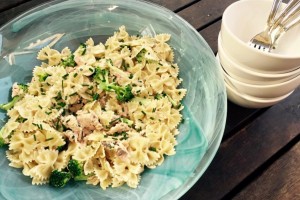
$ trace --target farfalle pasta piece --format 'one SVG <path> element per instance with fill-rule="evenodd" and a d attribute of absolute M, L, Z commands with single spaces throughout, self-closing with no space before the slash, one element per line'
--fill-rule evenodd
<path fill-rule="evenodd" d="M 7 150 L 6 152 L 6 156 L 10 162 L 9 166 L 16 168 L 22 168 L 24 165 L 22 161 L 21 159 L 20 161 L 19 154 L 20 156 L 20 151 L 11 150 Z"/>
<path fill-rule="evenodd" d="M 82 145 L 78 145 L 78 147 L 74 153 L 73 155 L 73 159 L 77 160 L 82 162 L 87 160 L 91 158 L 95 155 L 100 144 L 101 143 L 94 143 L 95 146 L 90 146 L 92 145 L 86 146 Z"/>
<path fill-rule="evenodd" d="M 72 52 L 71 51 L 68 47 L 64 47 L 66 48 L 62 49 L 61 54 L 61 59 L 67 59 L 70 55 L 71 57 Z"/>
<path fill-rule="evenodd" d="M 167 118 L 166 123 L 171 130 L 176 127 L 178 126 L 178 125 L 181 121 L 182 117 L 181 115 L 177 109 L 171 109 L 170 117 L 168 117 L 168 120 Z"/>
<path fill-rule="evenodd" d="M 88 46 L 94 46 L 94 40 L 91 38 L 90 38 L 84 43 Z"/>
<path fill-rule="evenodd" d="M 129 36 L 129 35 L 126 31 L 126 30 L 125 26 L 121 26 L 120 28 L 119 26 L 119 31 L 115 33 L 117 39 L 120 40 L 127 40 Z"/>
<path fill-rule="evenodd" d="M 43 185 L 48 183 L 48 180 L 44 180 L 40 178 L 36 177 L 33 177 L 32 180 L 32 185 Z"/>
<path fill-rule="evenodd" d="M 117 158 L 114 162 L 114 173 L 116 176 L 116 180 L 115 178 L 113 182 L 114 186 L 118 185 L 122 185 L 123 183 L 127 183 L 128 186 L 135 188 L 139 182 L 140 179 L 138 175 L 144 171 L 144 168 L 142 164 L 137 163 L 125 162 Z"/>
<path fill-rule="evenodd" d="M 120 113 L 122 109 L 122 106 L 118 103 L 119 102 L 115 99 L 112 98 L 108 100 L 105 106 L 105 109 L 108 111 L 113 111 L 117 113 Z"/>
<path fill-rule="evenodd" d="M 158 93 L 162 93 L 164 88 L 163 85 L 164 87 L 164 80 L 162 80 L 160 76 L 156 75 L 152 75 L 147 77 L 147 82 L 149 82 L 149 84 L 153 89 L 155 91 Z"/>
<path fill-rule="evenodd" d="M 112 184 L 112 177 L 108 171 L 100 169 L 96 170 L 95 171 L 95 175 L 99 180 L 101 188 L 104 190 Z"/>
<path fill-rule="evenodd" d="M 162 153 L 171 156 L 169 155 L 173 155 L 175 154 L 175 150 L 174 145 L 170 142 L 166 140 L 162 140 L 160 143 L 160 152 Z"/>
<path fill-rule="evenodd" d="M 87 178 L 87 182 L 85 183 L 92 185 L 96 186 L 96 184 L 97 186 L 100 182 L 99 178 L 95 175 L 93 175 Z"/>
<path fill-rule="evenodd" d="M 101 115 L 99 116 L 98 116 L 100 120 L 101 123 L 105 126 L 111 125 L 110 124 L 110 122 L 117 117 L 115 117 L 115 113 L 112 111 L 103 111 Z"/>
<path fill-rule="evenodd" d="M 20 116 L 17 110 L 13 109 L 11 109 L 7 111 L 7 116 L 9 116 L 10 120 L 15 121 L 20 117 Z"/>
<path fill-rule="evenodd" d="M 101 168 L 97 167 L 95 167 L 95 173 L 98 178 L 99 178 L 100 182 L 100 186 L 104 189 L 109 186 L 112 182 L 112 179 L 113 169 L 111 165 L 107 160 L 106 158 L 99 158 L 100 162 Z"/>
<path fill-rule="evenodd" d="M 94 173 L 94 165 L 93 158 L 89 158 L 91 159 L 86 160 L 83 166 L 84 168 L 83 167 L 84 171 L 85 176 L 86 175 Z"/>
<path fill-rule="evenodd" d="M 22 151 L 19 156 L 20 161 L 24 162 L 22 163 L 24 164 L 29 163 L 34 161 L 34 158 L 33 153 L 27 153 L 26 151 Z"/>
<path fill-rule="evenodd" d="M 127 182 L 126 182 L 129 187 L 133 188 L 137 188 L 138 185 L 140 181 L 141 177 L 139 174 L 130 174 L 130 176 Z"/>
<path fill-rule="evenodd" d="M 122 160 L 118 158 L 117 157 L 114 161 L 114 173 L 119 175 L 124 181 L 128 181 L 129 177 L 128 178 L 128 174 L 132 173 L 135 174 L 139 174 L 143 172 L 144 170 L 144 168 L 142 164 L 129 162 L 125 162 Z"/>
<path fill-rule="evenodd" d="M 32 153 L 36 146 L 37 142 L 33 136 L 29 134 L 25 134 L 21 132 L 17 132 L 17 130 L 12 136 L 10 140 L 9 149 L 11 150 L 20 151 L 18 152 L 23 152 L 23 151 L 28 154 Z"/>
<path fill-rule="evenodd" d="M 155 36 L 155 40 L 160 43 L 164 43 L 170 40 L 171 36 L 170 34 L 166 34 L 162 33 L 164 34 L 159 34 Z"/>
<path fill-rule="evenodd" d="M 25 176 L 30 176 L 30 169 L 32 169 L 35 165 L 36 167 L 37 163 L 33 161 L 33 162 L 24 163 L 23 169 L 22 172 Z"/>
<path fill-rule="evenodd" d="M 58 157 L 58 151 L 54 150 L 44 149 L 36 151 L 35 152 L 35 161 L 37 164 L 37 165 L 31 168 L 28 172 L 28 173 L 32 179 L 32 184 L 36 184 L 35 180 L 36 181 L 39 182 L 39 180 L 42 181 L 47 181 L 49 178 L 50 174 L 54 169 L 54 165 Z"/>
<path fill-rule="evenodd" d="M 95 64 L 96 60 L 95 56 L 91 54 L 87 54 L 83 55 L 75 55 L 75 58 L 74 59 L 76 63 L 80 66 L 84 65 L 88 65 L 90 66 L 94 64 Z"/>
<path fill-rule="evenodd" d="M 92 47 L 91 48 L 91 53 L 97 58 L 99 58 L 105 55 L 105 46 L 101 43 Z"/>
<path fill-rule="evenodd" d="M 68 155 L 66 152 L 67 151 L 63 151 L 59 153 L 55 163 L 54 164 L 54 169 L 56 169 L 60 171 L 66 168 L 69 160 Z"/>
<path fill-rule="evenodd" d="M 61 56 L 60 52 L 59 52 L 56 50 L 52 49 L 48 46 L 45 47 L 41 50 L 40 51 L 38 54 L 37 59 L 44 61 L 44 60 L 48 60 L 48 64 L 52 66 L 54 65 L 58 65 L 59 64 L 61 60 Z"/>
<path fill-rule="evenodd" d="M 12 132 L 16 130 L 19 126 L 20 123 L 10 119 L 4 126 L 1 131 L 2 135 L 2 137 L 6 142 L 8 138 Z"/>
<path fill-rule="evenodd" d="M 144 164 L 148 162 L 149 160 L 149 159 L 146 153 L 149 148 L 149 139 L 144 137 L 138 136 L 136 136 L 129 139 L 129 147 L 128 147 L 130 155 L 130 160 L 135 163 L 140 163 Z"/>

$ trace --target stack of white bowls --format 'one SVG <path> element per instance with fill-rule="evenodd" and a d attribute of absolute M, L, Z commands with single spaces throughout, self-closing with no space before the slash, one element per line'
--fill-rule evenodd
<path fill-rule="evenodd" d="M 273 0 L 241 0 L 230 5 L 224 12 L 222 21 L 221 30 L 218 39 L 218 58 L 222 67 L 229 100 L 243 107 L 256 108 L 268 107 L 275 104 L 289 96 L 300 84 L 300 25 L 290 30 L 281 37 L 275 50 L 271 52 L 265 52 L 254 48 L 249 45 L 250 39 L 258 33 L 264 30 L 266 23 L 272 4 Z"/>

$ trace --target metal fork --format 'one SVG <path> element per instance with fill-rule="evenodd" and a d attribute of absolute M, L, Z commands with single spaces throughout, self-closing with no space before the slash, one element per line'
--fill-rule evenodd
<path fill-rule="evenodd" d="M 277 27 L 273 27 L 277 29 L 275 35 L 274 34 L 274 39 L 272 47 L 272 49 L 276 49 L 275 48 L 277 44 L 277 40 L 285 33 L 289 30 L 293 28 L 299 24 L 300 24 L 300 10 L 296 10 L 292 15 L 297 17 L 290 17 L 289 19 L 282 21 L 284 22 L 279 23 Z"/>
<path fill-rule="evenodd" d="M 271 50 L 273 41 L 272 35 L 270 34 L 270 30 L 271 30 L 274 23 L 274 19 L 280 6 L 281 6 L 282 0 L 274 0 L 272 6 L 270 13 L 267 20 L 267 26 L 264 31 L 261 32 L 256 35 L 251 39 L 249 43 L 250 45 L 251 46 L 257 49 L 264 51 L 268 51 L 269 52 Z"/>

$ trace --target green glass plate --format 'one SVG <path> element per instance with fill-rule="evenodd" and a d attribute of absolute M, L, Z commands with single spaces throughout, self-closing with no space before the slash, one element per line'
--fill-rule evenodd
<path fill-rule="evenodd" d="M 72 200 L 113 199 L 145 199 L 149 200 L 164 199 L 177 199 L 185 193 L 202 175 L 212 160 L 219 146 L 225 126 L 227 106 L 225 89 L 219 65 L 215 58 L 213 53 L 205 41 L 191 25 L 174 13 L 162 7 L 142 1 L 124 0 L 91 0 L 87 1 L 77 0 L 63 1 L 59 0 L 36 7 L 8 23 L 0 29 L 0 104 L 9 101 L 13 82 L 27 82 L 31 80 L 32 68 L 40 63 L 36 60 L 37 52 L 46 45 L 53 44 L 53 48 L 60 50 L 68 45 L 72 50 L 91 36 L 96 41 L 103 42 L 116 31 L 121 25 L 125 25 L 130 35 L 136 34 L 143 35 L 153 35 L 161 33 L 168 33 L 172 35 L 170 45 L 174 48 L 175 60 L 180 67 L 180 76 L 183 80 L 182 87 L 188 91 L 183 103 L 185 107 L 183 111 L 184 122 L 179 127 L 181 133 L 177 138 L 176 155 L 167 157 L 162 165 L 152 170 L 147 169 L 143 172 L 141 182 L 137 189 L 132 189 L 126 186 L 104 190 L 97 186 L 91 186 L 84 183 L 73 183 L 62 189 L 51 188 L 47 185 L 37 186 L 32 186 L 30 178 L 23 175 L 20 169 L 11 168 L 5 156 L 5 148 L 0 149 L 0 199 L 14 200 L 18 199 L 22 200 L 49 199 L 53 200 L 68 199 Z M 4 125 L 7 119 L 5 113 L 0 113 L 0 128 Z"/>

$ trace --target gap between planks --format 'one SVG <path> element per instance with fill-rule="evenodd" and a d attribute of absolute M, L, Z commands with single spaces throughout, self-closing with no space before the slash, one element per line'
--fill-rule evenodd
<path fill-rule="evenodd" d="M 300 133 L 283 147 L 280 149 L 272 156 L 267 160 L 253 172 L 247 177 L 243 180 L 241 182 L 222 198 L 222 200 L 231 199 L 232 199 L 236 196 L 244 189 L 259 178 L 262 174 L 270 168 L 275 162 L 279 160 L 287 153 L 296 145 L 300 142 Z"/>

